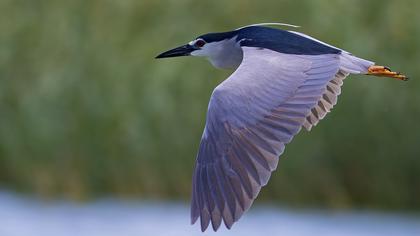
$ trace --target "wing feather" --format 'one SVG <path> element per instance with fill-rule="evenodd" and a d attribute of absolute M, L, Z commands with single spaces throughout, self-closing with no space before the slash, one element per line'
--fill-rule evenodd
<path fill-rule="evenodd" d="M 343 81 L 349 74 L 345 72 L 340 70 L 333 79 L 328 82 L 326 88 L 323 89 L 323 93 L 322 97 L 318 102 L 318 103 L 315 107 L 311 109 L 311 113 L 306 117 L 306 121 L 303 125 L 305 129 L 309 131 L 315 126 L 329 113 L 336 104 L 338 97 L 341 93 L 341 86 L 343 85 Z"/>
<path fill-rule="evenodd" d="M 206 124 L 200 145 L 194 175 L 192 197 L 191 218 L 193 223 L 200 217 L 203 232 L 211 222 L 215 232 L 219 227 L 222 220 L 229 229 L 251 205 L 258 194 L 262 186 L 266 185 L 272 172 L 276 169 L 279 157 L 283 152 L 285 147 L 300 130 L 303 124 L 307 124 L 309 118 L 312 125 L 331 109 L 334 98 L 329 90 L 338 91 L 340 86 L 340 81 L 333 81 L 339 69 L 339 55 L 335 54 L 319 55 L 298 55 L 284 54 L 265 49 L 259 50 L 249 47 L 243 47 L 244 55 L 242 63 L 234 73 L 214 90 L 209 105 Z"/>

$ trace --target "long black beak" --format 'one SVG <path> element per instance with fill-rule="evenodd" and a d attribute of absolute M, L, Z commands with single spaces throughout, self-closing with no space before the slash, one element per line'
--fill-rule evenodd
<path fill-rule="evenodd" d="M 156 59 L 160 58 L 176 57 L 183 56 L 189 56 L 192 51 L 196 50 L 197 49 L 188 44 L 181 46 L 170 50 L 162 53 L 155 57 Z"/>

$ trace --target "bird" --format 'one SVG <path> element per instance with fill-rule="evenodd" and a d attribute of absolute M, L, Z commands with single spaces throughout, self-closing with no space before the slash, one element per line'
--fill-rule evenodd
<path fill-rule="evenodd" d="M 186 44 L 159 54 L 156 58 L 164 58 L 184 56 L 206 57 L 214 67 L 222 69 L 234 69 L 233 73 L 213 90 L 208 107 L 205 126 L 199 146 L 193 173 L 191 201 L 191 225 L 200 219 L 201 231 L 205 231 L 211 222 L 213 230 L 217 231 L 223 221 L 228 230 L 248 210 L 263 186 L 267 184 L 272 172 L 277 168 L 279 159 L 285 148 L 299 132 L 303 128 L 309 131 L 332 110 L 336 104 L 345 78 L 351 74 L 361 74 L 392 78 L 404 81 L 409 80 L 406 76 L 368 60 L 357 57 L 346 51 L 299 32 L 282 29 L 286 27 L 299 27 L 282 23 L 260 23 L 246 26 L 229 31 L 203 34 Z"/>

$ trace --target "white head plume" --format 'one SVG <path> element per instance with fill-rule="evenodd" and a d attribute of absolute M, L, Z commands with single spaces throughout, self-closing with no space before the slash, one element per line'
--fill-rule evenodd
<path fill-rule="evenodd" d="M 244 26 L 236 29 L 237 30 L 239 30 L 247 27 L 256 26 L 267 26 L 271 25 L 280 26 L 284 26 L 296 28 L 299 28 L 300 26 L 290 24 L 282 23 L 256 23 L 258 24 L 253 24 Z"/>

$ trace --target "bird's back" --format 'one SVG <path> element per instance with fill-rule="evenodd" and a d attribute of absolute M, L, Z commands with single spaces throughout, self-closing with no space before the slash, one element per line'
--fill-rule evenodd
<path fill-rule="evenodd" d="M 285 30 L 259 26 L 250 26 L 238 30 L 238 40 L 242 40 L 241 42 L 241 46 L 259 47 L 268 49 L 282 53 L 290 54 L 305 55 L 337 54 L 339 54 L 341 50 L 320 42 L 311 38 L 307 37 L 291 32 Z"/>

